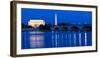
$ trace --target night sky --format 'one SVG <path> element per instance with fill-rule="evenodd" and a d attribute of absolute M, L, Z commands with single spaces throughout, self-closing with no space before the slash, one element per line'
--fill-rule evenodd
<path fill-rule="evenodd" d="M 56 12 L 58 19 L 58 23 L 67 23 L 76 24 L 80 24 L 81 23 L 82 24 L 87 23 L 88 24 L 92 24 L 92 12 L 88 11 L 79 11 L 65 10 L 56 10 L 42 9 L 36 9 L 26 8 L 22 8 L 21 10 L 22 14 L 21 12 L 22 18 L 21 16 L 22 22 L 22 23 L 27 25 L 29 20 L 32 19 L 42 19 L 46 22 L 44 23 L 50 24 L 54 24 L 55 14 Z"/>

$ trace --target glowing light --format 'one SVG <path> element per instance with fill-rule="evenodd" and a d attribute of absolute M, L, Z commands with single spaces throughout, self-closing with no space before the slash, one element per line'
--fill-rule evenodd
<path fill-rule="evenodd" d="M 34 27 L 39 27 L 41 25 L 45 25 L 45 24 L 44 20 L 34 20 L 36 19 L 28 21 L 28 25 Z"/>

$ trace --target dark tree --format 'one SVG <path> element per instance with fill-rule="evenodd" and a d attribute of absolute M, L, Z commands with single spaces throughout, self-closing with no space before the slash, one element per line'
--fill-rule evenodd
<path fill-rule="evenodd" d="M 40 32 L 41 31 L 44 31 L 45 27 L 44 29 L 44 25 L 41 24 L 39 27 Z"/>
<path fill-rule="evenodd" d="M 54 31 L 59 31 L 59 29 L 60 31 L 59 26 L 54 26 L 53 29 L 54 27 Z"/>
<path fill-rule="evenodd" d="M 62 31 L 68 31 L 68 27 L 66 26 L 62 26 Z"/>
<path fill-rule="evenodd" d="M 31 28 L 33 27 L 23 24 L 22 23 L 22 28 Z"/>
<path fill-rule="evenodd" d="M 72 24 L 71 31 L 79 31 L 79 29 L 78 25 L 73 25 Z"/>
<path fill-rule="evenodd" d="M 92 26 L 88 25 L 84 25 L 82 28 L 82 31 L 86 31 L 87 32 L 92 31 Z"/>
<path fill-rule="evenodd" d="M 46 24 L 44 25 L 40 25 L 39 28 L 40 31 L 51 31 L 51 25 L 50 24 Z"/>
<path fill-rule="evenodd" d="M 46 31 L 51 31 L 51 25 L 49 24 L 45 24 L 45 26 L 44 26 Z"/>

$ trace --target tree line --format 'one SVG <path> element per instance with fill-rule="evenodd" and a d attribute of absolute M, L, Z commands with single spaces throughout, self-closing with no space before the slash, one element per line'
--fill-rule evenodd
<path fill-rule="evenodd" d="M 57 25 L 46 24 L 44 25 L 41 24 L 39 27 L 34 28 L 34 27 L 23 24 L 22 25 L 22 29 L 26 28 L 26 29 L 30 28 L 34 30 L 34 29 L 38 29 L 40 31 L 87 31 L 85 32 L 89 31 L 92 31 L 92 25 L 90 24 L 71 24 L 61 23 Z"/>

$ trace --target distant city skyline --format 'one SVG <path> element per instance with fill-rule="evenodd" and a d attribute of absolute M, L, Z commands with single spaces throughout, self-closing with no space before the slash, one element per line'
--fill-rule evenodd
<path fill-rule="evenodd" d="M 65 10 L 54 10 L 40 9 L 36 9 L 22 8 L 22 23 L 28 25 L 28 21 L 31 19 L 34 19 L 32 20 L 36 19 L 39 20 L 37 19 L 42 19 L 46 22 L 45 23 L 50 24 L 57 25 L 55 24 L 61 23 L 65 23 L 78 24 L 83 23 L 81 24 L 87 23 L 88 24 L 92 24 L 92 12 L 86 11 L 79 11 Z M 58 22 L 55 22 L 56 21 Z"/>

